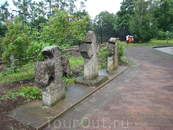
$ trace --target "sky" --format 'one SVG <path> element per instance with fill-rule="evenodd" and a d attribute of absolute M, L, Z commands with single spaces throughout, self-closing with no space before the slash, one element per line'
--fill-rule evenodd
<path fill-rule="evenodd" d="M 122 0 L 87 0 L 86 4 L 85 2 L 86 8 L 86 9 L 88 12 L 90 16 L 92 16 L 93 19 L 95 19 L 93 18 L 101 12 L 104 11 L 109 11 L 107 12 L 116 14 L 116 11 L 117 13 L 120 9 L 120 5 L 121 6 L 120 2 L 124 1 Z"/>
<path fill-rule="evenodd" d="M 87 10 L 92 19 L 94 19 L 96 15 L 98 15 L 100 12 L 105 11 L 109 11 L 107 12 L 116 14 L 116 11 L 117 13 L 120 9 L 121 4 L 120 3 L 124 0 L 87 0 L 87 2 L 85 2 L 86 8 L 86 12 Z M 0 5 L 4 3 L 6 0 L 0 0 Z M 12 0 L 7 0 L 10 4 L 12 4 Z M 12 9 L 15 7 L 11 6 Z"/>

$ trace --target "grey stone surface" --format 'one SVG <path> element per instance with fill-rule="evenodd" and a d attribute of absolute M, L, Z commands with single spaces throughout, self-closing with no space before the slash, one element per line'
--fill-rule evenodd
<path fill-rule="evenodd" d="M 79 84 L 87 86 L 97 86 L 102 83 L 106 81 L 108 78 L 107 76 L 101 75 L 98 74 L 98 60 L 97 55 L 100 49 L 100 45 L 97 43 L 95 33 L 92 31 L 88 31 L 85 38 L 84 42 L 79 48 L 80 53 L 84 59 L 84 76 L 76 78 L 75 81 L 76 84 Z"/>
<path fill-rule="evenodd" d="M 108 80 L 108 76 L 102 75 L 98 75 L 96 79 L 90 80 L 85 80 L 83 76 L 76 78 L 75 83 L 78 84 L 90 87 L 91 86 L 98 86 L 103 83 L 107 80 Z"/>
<path fill-rule="evenodd" d="M 117 42 L 116 38 L 110 38 L 109 40 L 109 44 L 107 46 L 107 56 L 108 54 L 107 63 L 107 72 L 109 73 L 113 73 L 118 67 L 118 49 Z"/>
<path fill-rule="evenodd" d="M 15 70 L 16 67 L 15 62 L 18 60 L 14 58 L 14 55 L 11 55 L 9 59 L 10 59 L 11 63 L 10 67 L 11 67 L 12 70 Z"/>
<path fill-rule="evenodd" d="M 67 76 L 67 78 L 70 74 L 71 69 L 69 60 L 68 60 L 67 56 L 62 56 L 61 59 L 62 64 L 61 62 L 62 66 L 62 68 L 63 76 Z"/>
<path fill-rule="evenodd" d="M 100 48 L 98 43 L 96 41 L 96 37 L 94 32 L 92 31 L 88 31 L 86 35 L 86 37 L 84 42 L 85 43 L 80 46 L 80 52 L 82 56 L 84 59 L 84 79 L 89 80 L 96 78 L 97 78 L 98 74 L 98 64 L 97 53 L 99 52 L 99 48 Z"/>
<path fill-rule="evenodd" d="M 173 55 L 173 46 L 169 46 L 171 47 L 168 46 L 166 47 L 157 47 L 153 48 L 155 49 L 162 52 L 172 55 Z"/>
<path fill-rule="evenodd" d="M 57 46 L 47 46 L 49 47 L 45 47 L 42 51 L 42 53 L 45 59 L 41 62 L 37 62 L 35 68 L 35 80 L 38 84 L 42 85 L 42 100 L 44 105 L 50 107 L 54 105 L 65 97 L 65 87 L 62 78 L 62 68 L 61 57 L 62 59 L 61 53 L 61 49 Z"/>

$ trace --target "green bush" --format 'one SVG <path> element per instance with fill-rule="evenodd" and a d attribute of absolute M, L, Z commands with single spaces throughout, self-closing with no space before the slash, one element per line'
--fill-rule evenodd
<path fill-rule="evenodd" d="M 8 30 L 3 39 L 2 44 L 4 49 L 3 56 L 2 54 L 3 60 L 4 60 L 9 63 L 10 63 L 10 61 L 9 57 L 12 55 L 16 58 L 14 59 L 19 59 L 18 65 L 26 64 L 25 63 L 27 56 L 25 52 L 29 46 L 30 40 L 27 34 L 27 33 L 28 32 L 23 30 L 23 26 L 20 20 L 16 16 L 16 18 L 10 21 L 9 19 L 7 22 L 7 28 Z"/>
<path fill-rule="evenodd" d="M 120 41 L 118 41 L 118 60 L 122 60 L 124 57 L 124 52 L 126 45 L 127 44 Z"/>
<path fill-rule="evenodd" d="M 166 39 L 168 37 L 166 33 L 167 32 L 159 31 L 157 37 L 159 39 Z"/>
<path fill-rule="evenodd" d="M 102 47 L 99 52 L 98 55 L 99 69 L 102 69 L 106 67 L 107 65 L 107 47 Z"/>
<path fill-rule="evenodd" d="M 2 38 L 0 38 L 0 58 L 2 55 L 3 51 L 3 47 L 1 41 L 2 43 Z"/>

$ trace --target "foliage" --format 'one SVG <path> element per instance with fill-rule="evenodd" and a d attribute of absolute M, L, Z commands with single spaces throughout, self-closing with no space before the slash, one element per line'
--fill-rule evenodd
<path fill-rule="evenodd" d="M 41 33 L 40 38 L 43 42 L 45 42 L 58 45 L 64 48 L 68 47 L 71 43 L 72 39 L 68 40 L 69 38 L 73 38 L 78 40 L 81 41 L 84 39 L 86 31 L 85 29 L 88 22 L 89 22 L 89 17 L 87 16 L 82 17 L 84 18 L 79 19 L 72 15 L 67 11 L 63 10 L 55 9 L 54 12 L 54 16 L 50 17 L 50 18 L 47 24 L 46 25 L 42 25 L 43 28 Z"/>
<path fill-rule="evenodd" d="M 44 47 L 52 45 L 49 43 L 47 43 L 34 41 L 29 44 L 31 45 L 29 45 L 27 50 L 26 51 L 28 57 L 34 57 L 36 59 L 40 61 L 44 60 L 44 58 L 42 54 L 41 55 L 41 50 L 45 49 L 44 48 Z"/>
<path fill-rule="evenodd" d="M 134 37 L 135 41 L 140 42 L 138 43 L 143 42 L 148 42 L 150 39 L 155 37 L 157 33 L 157 22 L 153 16 L 151 12 L 152 10 L 151 5 L 153 4 L 149 1 L 141 0 L 137 1 L 136 0 L 135 5 L 134 16 L 132 17 L 130 21 L 129 30 Z"/>
<path fill-rule="evenodd" d="M 10 19 L 10 13 L 8 9 L 9 7 L 8 8 L 9 5 L 7 1 L 5 1 L 4 4 L 3 3 L 0 7 L 0 30 L 1 28 L 0 33 L 0 37 L 4 36 L 5 32 L 4 28 L 5 29 L 6 29 L 4 25 L 5 21 L 9 19 Z"/>
<path fill-rule="evenodd" d="M 135 2 L 137 0 L 123 0 L 123 2 L 121 4 L 120 11 L 117 12 L 118 19 L 117 20 L 117 29 L 118 33 L 123 41 L 124 39 L 125 41 L 125 36 L 129 34 L 129 23 L 130 25 L 129 20 L 134 16 L 134 12 Z"/>
<path fill-rule="evenodd" d="M 155 18 L 159 19 L 158 20 L 158 24 L 159 22 L 158 27 L 159 29 L 165 31 L 163 32 L 169 31 L 173 31 L 173 1 L 171 0 L 157 0 L 156 3 L 157 1 L 157 6 L 155 8 L 154 14 Z"/>
<path fill-rule="evenodd" d="M 71 84 L 72 83 L 74 83 L 75 77 L 67 77 L 63 76 L 62 78 L 65 83 L 65 86 L 67 86 Z"/>
<path fill-rule="evenodd" d="M 35 86 L 31 86 L 29 87 L 22 87 L 21 89 L 8 91 L 9 92 L 5 92 L 5 96 L 4 94 L 1 98 L 0 96 L 0 100 L 13 99 L 17 99 L 19 96 L 22 97 L 26 98 L 26 101 L 30 101 L 36 99 L 40 99 L 42 98 L 41 94 L 41 90 L 39 89 Z"/>
<path fill-rule="evenodd" d="M 99 69 L 102 69 L 106 67 L 107 65 L 107 47 L 105 46 L 106 47 L 102 47 L 99 52 L 98 55 Z"/>
<path fill-rule="evenodd" d="M 18 18 L 17 17 L 11 21 L 7 21 L 7 26 L 8 32 L 6 33 L 2 43 L 4 48 L 3 59 L 8 62 L 10 62 L 9 56 L 10 57 L 11 55 L 15 56 L 13 57 L 20 60 L 19 61 L 25 61 L 27 56 L 25 52 L 27 49 L 29 45 L 30 41 L 30 40 L 27 35 L 25 31 L 24 33 L 23 27 Z M 19 62 L 21 63 L 23 62 Z"/>
<path fill-rule="evenodd" d="M 157 37 L 159 39 L 165 39 L 169 36 L 165 33 L 167 32 L 159 31 Z"/>
<path fill-rule="evenodd" d="M 4 24 L 0 23 L 0 44 L 2 42 L 2 38 L 5 36 L 6 30 L 6 26 Z"/>
<path fill-rule="evenodd" d="M 94 29 L 95 33 L 99 34 L 101 37 L 102 39 L 102 36 L 106 36 L 110 38 L 112 36 L 115 34 L 116 26 L 117 16 L 115 14 L 107 12 L 108 11 L 101 11 L 103 12 L 99 12 L 101 13 L 97 15 L 94 20 L 95 21 L 94 25 Z"/>
<path fill-rule="evenodd" d="M 9 63 L 10 63 L 10 56 L 13 55 L 15 59 L 19 60 L 18 64 L 22 65 L 24 64 L 32 57 L 38 58 L 39 60 L 43 59 L 40 52 L 46 46 L 54 45 L 58 45 L 63 49 L 68 47 L 74 40 L 81 41 L 84 39 L 86 31 L 86 27 L 89 21 L 89 17 L 87 16 L 82 17 L 82 15 L 80 19 L 72 15 L 67 11 L 63 10 L 55 9 L 54 12 L 54 16 L 50 17 L 50 18 L 46 24 L 42 23 L 41 25 L 40 23 L 40 29 L 34 28 L 31 29 L 29 26 L 23 25 L 23 21 L 22 23 L 19 18 L 15 17 L 12 21 L 8 20 L 7 25 L 8 31 L 5 36 L 2 43 L 4 48 L 3 59 Z"/>
<path fill-rule="evenodd" d="M 0 40 L 0 57 L 1 57 L 3 52 L 3 48 L 1 42 L 1 37 Z"/>
<path fill-rule="evenodd" d="M 106 68 L 107 64 L 107 47 L 106 46 L 101 48 L 99 53 L 98 54 L 99 68 L 100 69 Z M 126 45 L 126 43 L 124 43 L 118 40 L 118 60 L 121 61 L 125 61 L 124 56 L 124 52 Z"/>
<path fill-rule="evenodd" d="M 126 45 L 127 44 L 120 41 L 118 41 L 118 60 L 121 61 L 124 57 L 124 52 Z"/>
<path fill-rule="evenodd" d="M 1 85 L 3 83 L 9 82 L 20 81 L 34 78 L 34 68 L 35 64 L 36 63 L 33 62 L 29 63 L 14 71 L 15 70 L 11 70 L 11 68 L 7 68 L 2 72 L 0 74 L 0 81 Z"/>

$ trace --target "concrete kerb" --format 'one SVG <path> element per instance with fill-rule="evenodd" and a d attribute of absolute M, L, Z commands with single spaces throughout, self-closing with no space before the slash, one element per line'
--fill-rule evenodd
<path fill-rule="evenodd" d="M 41 130 L 48 126 L 48 125 L 52 123 L 60 116 L 65 113 L 69 110 L 74 107 L 81 102 L 96 92 L 100 89 L 104 87 L 105 85 L 109 83 L 121 74 L 129 68 L 130 67 L 126 67 L 124 70 L 111 79 L 109 79 L 109 80 L 98 87 L 97 88 L 97 89 L 93 91 L 86 96 L 75 104 L 67 109 L 60 113 L 51 120 L 45 124 L 37 128 L 37 130 Z"/>

